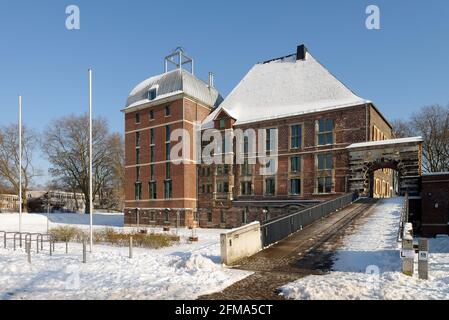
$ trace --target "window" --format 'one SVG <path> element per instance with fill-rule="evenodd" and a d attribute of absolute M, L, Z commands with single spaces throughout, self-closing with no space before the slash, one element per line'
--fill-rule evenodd
<path fill-rule="evenodd" d="M 297 173 L 301 171 L 301 160 L 300 156 L 295 156 L 290 158 L 291 170 L 291 172 Z"/>
<path fill-rule="evenodd" d="M 157 199 L 157 185 L 155 181 L 151 181 L 149 184 L 150 198 L 151 199 Z"/>
<path fill-rule="evenodd" d="M 140 147 L 140 132 L 136 132 L 136 147 Z"/>
<path fill-rule="evenodd" d="M 171 115 L 171 113 L 170 106 L 166 106 L 165 109 L 165 116 L 167 117 Z"/>
<path fill-rule="evenodd" d="M 221 223 L 224 224 L 226 223 L 226 216 L 224 210 L 221 209 L 220 211 L 221 217 Z"/>
<path fill-rule="evenodd" d="M 268 178 L 266 179 L 265 180 L 265 194 L 268 195 L 275 195 L 275 179 L 273 178 Z"/>
<path fill-rule="evenodd" d="M 171 180 L 168 180 L 164 181 L 164 195 L 165 199 L 171 199 L 172 197 L 172 182 Z"/>
<path fill-rule="evenodd" d="M 220 193 L 225 193 L 229 192 L 229 184 L 228 182 L 220 181 L 218 182 L 217 183 L 217 192 Z"/>
<path fill-rule="evenodd" d="M 136 113 L 135 116 L 135 123 L 138 124 L 140 123 L 140 113 Z"/>
<path fill-rule="evenodd" d="M 333 157 L 332 153 L 323 153 L 317 155 L 318 168 L 317 169 L 321 171 L 322 170 L 332 170 L 333 168 Z"/>
<path fill-rule="evenodd" d="M 136 181 L 140 181 L 140 171 L 141 173 L 140 167 L 136 167 Z"/>
<path fill-rule="evenodd" d="M 166 175 L 166 179 L 170 179 L 171 177 L 171 168 L 170 163 L 166 163 L 166 169 L 165 171 Z"/>
<path fill-rule="evenodd" d="M 149 118 L 150 120 L 154 120 L 154 112 L 155 111 L 151 110 L 149 112 Z"/>
<path fill-rule="evenodd" d="M 155 88 L 151 89 L 148 92 L 148 100 L 151 100 L 149 101 L 156 99 L 157 93 L 157 89 Z"/>
<path fill-rule="evenodd" d="M 150 220 L 151 222 L 155 222 L 156 220 L 155 216 L 155 212 L 154 211 L 150 211 Z"/>
<path fill-rule="evenodd" d="M 209 195 L 212 191 L 212 185 L 208 184 L 207 187 L 207 193 L 209 193 Z"/>
<path fill-rule="evenodd" d="M 266 151 L 275 151 L 273 150 L 274 146 L 274 137 L 275 129 L 271 128 L 273 129 L 266 129 Z"/>
<path fill-rule="evenodd" d="M 241 195 L 252 195 L 252 182 L 242 182 L 241 185 Z"/>
<path fill-rule="evenodd" d="M 291 179 L 290 182 L 290 194 L 295 195 L 300 195 L 301 193 L 301 180 L 299 179 Z"/>
<path fill-rule="evenodd" d="M 136 163 L 137 165 L 140 164 L 140 148 L 136 148 Z"/>
<path fill-rule="evenodd" d="M 317 180 L 317 193 L 332 193 L 332 177 L 333 161 L 333 157 L 332 153 L 317 154 L 317 171 L 318 175 Z"/>
<path fill-rule="evenodd" d="M 212 213 L 213 212 L 209 211 L 207 213 L 207 218 L 208 222 L 212 222 Z"/>
<path fill-rule="evenodd" d="M 141 194 L 142 188 L 141 188 L 142 186 L 140 182 L 136 182 L 135 185 L 135 200 L 141 200 Z"/>
<path fill-rule="evenodd" d="M 154 145 L 155 144 L 155 140 L 154 129 L 152 129 L 154 128 L 150 129 L 150 145 Z"/>
<path fill-rule="evenodd" d="M 317 192 L 320 193 L 331 193 L 332 191 L 332 177 L 326 176 L 328 177 L 319 177 L 318 179 L 318 183 Z"/>
<path fill-rule="evenodd" d="M 170 142 L 170 138 L 171 130 L 169 125 L 168 125 L 166 126 L 165 127 L 165 142 Z"/>
<path fill-rule="evenodd" d="M 219 127 L 220 129 L 224 129 L 225 127 L 225 119 L 220 119 L 219 122 Z"/>
<path fill-rule="evenodd" d="M 301 148 L 302 144 L 302 125 L 295 125 L 291 126 L 291 148 L 296 149 L 297 149 Z"/>
<path fill-rule="evenodd" d="M 165 220 L 164 218 L 165 222 L 166 223 L 170 222 L 169 211 L 167 210 L 165 210 Z"/>
<path fill-rule="evenodd" d="M 322 119 L 318 121 L 318 130 L 317 139 L 318 145 L 326 145 L 333 144 L 333 133 L 334 123 L 332 119 Z"/>
<path fill-rule="evenodd" d="M 153 163 L 155 162 L 155 147 L 153 144 L 150 148 L 150 162 Z"/>
<path fill-rule="evenodd" d="M 249 140 L 248 136 L 244 136 L 244 154 L 247 155 L 248 155 L 249 151 Z"/>

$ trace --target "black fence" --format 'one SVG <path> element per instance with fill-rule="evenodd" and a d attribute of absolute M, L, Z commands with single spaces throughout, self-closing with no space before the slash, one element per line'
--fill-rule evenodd
<path fill-rule="evenodd" d="M 261 226 L 262 242 L 263 246 L 266 247 L 275 243 L 287 237 L 292 234 L 329 214 L 347 206 L 357 199 L 356 194 L 348 194 L 343 196 L 317 205 L 303 210 L 301 211 L 266 223 Z"/>

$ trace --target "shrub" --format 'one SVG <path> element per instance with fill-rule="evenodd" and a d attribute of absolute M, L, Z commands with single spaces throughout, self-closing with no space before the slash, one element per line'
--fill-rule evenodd
<path fill-rule="evenodd" d="M 56 242 L 63 242 L 78 241 L 82 240 L 85 235 L 83 231 L 80 229 L 75 227 L 67 226 L 59 226 L 55 228 L 50 229 L 50 234 Z"/>
<path fill-rule="evenodd" d="M 175 235 L 171 235 L 152 233 L 145 233 L 137 232 L 125 233 L 119 232 L 112 228 L 107 228 L 100 230 L 94 230 L 93 239 L 95 243 L 107 243 L 119 246 L 128 246 L 130 237 L 131 235 L 133 238 L 133 246 L 138 247 L 151 248 L 156 249 L 173 245 L 175 243 L 179 243 L 180 237 Z M 50 233 L 57 242 L 75 241 L 80 242 L 84 239 L 88 239 L 88 233 L 79 228 L 67 226 L 59 226 L 50 230 Z"/>

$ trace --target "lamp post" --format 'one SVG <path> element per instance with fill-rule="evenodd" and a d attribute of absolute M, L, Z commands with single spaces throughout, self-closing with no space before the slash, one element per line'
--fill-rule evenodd
<path fill-rule="evenodd" d="M 93 164 L 92 153 L 93 155 L 92 148 L 93 150 L 92 143 L 92 87 L 92 69 L 88 69 L 89 79 L 89 207 L 90 217 L 89 221 L 90 225 L 90 251 L 92 254 L 93 246 L 93 200 L 92 198 L 93 192 L 92 183 L 93 185 L 92 170 Z"/>
<path fill-rule="evenodd" d="M 22 232 L 22 97 L 20 94 L 18 98 L 19 106 L 19 232 Z"/>

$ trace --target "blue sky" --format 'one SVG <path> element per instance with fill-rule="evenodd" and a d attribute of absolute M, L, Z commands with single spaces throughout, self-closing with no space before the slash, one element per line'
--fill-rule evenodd
<path fill-rule="evenodd" d="M 51 120 L 69 114 L 80 114 L 87 110 L 87 68 L 94 68 L 94 114 L 107 118 L 113 131 L 123 132 L 124 122 L 121 110 L 132 87 L 152 75 L 163 73 L 163 57 L 180 45 L 195 59 L 196 75 L 206 80 L 209 70 L 216 74 L 215 84 L 224 96 L 228 94 L 254 63 L 294 52 L 298 43 L 305 43 L 313 55 L 342 81 L 361 97 L 372 100 L 389 119 L 403 118 L 421 106 L 436 103 L 449 105 L 449 0 L 413 1 L 409 0 L 381 1 L 348 0 L 246 1 L 177 0 L 165 1 L 138 0 L 116 1 L 97 0 L 81 1 L 42 0 L 38 1 L 0 0 L 0 126 L 17 121 L 17 93 L 24 95 L 24 123 L 40 131 L 51 124 Z M 381 14 L 381 30 L 366 30 L 365 25 L 365 8 L 372 3 L 380 7 Z M 66 7 L 72 4 L 78 5 L 81 12 L 81 29 L 70 31 L 65 28 Z M 38 164 L 43 170 L 47 169 L 45 159 L 38 159 Z"/>

